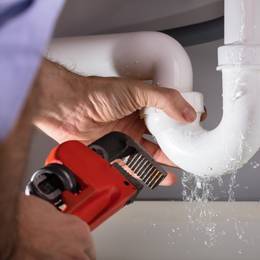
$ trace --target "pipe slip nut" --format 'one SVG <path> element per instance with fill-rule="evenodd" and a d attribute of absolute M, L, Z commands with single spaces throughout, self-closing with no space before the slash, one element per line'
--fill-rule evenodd
<path fill-rule="evenodd" d="M 223 66 L 242 66 L 249 67 L 247 68 L 254 67 L 252 68 L 259 67 L 260 69 L 260 45 L 245 45 L 234 44 L 230 45 L 226 45 L 218 48 L 218 65 L 219 63 L 218 71 Z"/>

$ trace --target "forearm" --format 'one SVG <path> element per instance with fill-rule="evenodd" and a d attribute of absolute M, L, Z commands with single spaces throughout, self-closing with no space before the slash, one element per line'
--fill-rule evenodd
<path fill-rule="evenodd" d="M 16 225 L 18 212 L 18 206 L 17 206 L 19 194 L 21 190 L 21 183 L 23 179 L 28 152 L 31 133 L 31 123 L 36 104 L 35 105 L 36 90 L 34 87 L 26 102 L 19 119 L 14 128 L 7 138 L 0 143 L 0 186 L 1 184 L 0 194 L 0 258 L 5 259 L 16 245 Z"/>
<path fill-rule="evenodd" d="M 77 85 L 76 79 L 74 76 L 75 74 L 69 71 L 62 66 L 56 63 L 50 61 L 46 59 L 44 59 L 40 68 L 36 84 L 40 91 L 39 105 L 39 109 L 34 119 L 35 122 L 40 122 L 46 118 L 49 118 L 51 112 L 51 117 L 56 117 L 61 114 L 62 114 L 63 110 L 62 104 L 70 102 L 71 99 L 73 99 L 73 85 Z"/>
<path fill-rule="evenodd" d="M 39 100 L 39 108 L 37 114 L 34 119 L 34 124 L 44 132 L 53 138 L 58 142 L 62 142 L 66 140 L 75 138 L 76 134 L 73 128 L 89 103 L 87 91 L 90 84 L 90 78 L 81 76 L 68 70 L 63 66 L 45 59 L 42 64 L 39 74 L 37 85 L 41 92 Z"/>

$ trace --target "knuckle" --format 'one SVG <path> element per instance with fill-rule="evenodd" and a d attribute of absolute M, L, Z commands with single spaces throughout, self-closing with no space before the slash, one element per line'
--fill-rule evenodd
<path fill-rule="evenodd" d="M 174 102 L 172 101 L 178 99 L 178 98 L 180 94 L 178 90 L 174 89 L 166 88 L 157 88 L 157 94 L 155 96 L 158 98 L 156 99 L 160 98 L 165 102 Z"/>
<path fill-rule="evenodd" d="M 69 225 L 75 229 L 78 230 L 82 230 L 86 231 L 87 228 L 87 232 L 89 230 L 89 226 L 82 220 L 79 217 L 72 215 L 71 214 L 67 220 L 67 225 Z"/>
<path fill-rule="evenodd" d="M 185 99 L 184 99 L 179 91 L 175 89 L 174 88 L 171 92 L 170 94 L 169 92 L 168 98 L 169 96 L 169 100 L 172 104 L 172 102 L 176 104 L 177 105 L 184 105 L 186 103 Z"/>
<path fill-rule="evenodd" d="M 89 227 L 87 223 L 82 220 L 78 218 L 77 221 L 77 226 L 82 229 L 87 230 L 85 229 L 89 230 Z"/>
<path fill-rule="evenodd" d="M 81 220 L 81 219 L 75 215 L 67 215 L 69 221 L 76 224 L 82 221 Z"/>
<path fill-rule="evenodd" d="M 181 95 L 179 91 L 175 89 L 169 89 L 168 92 L 169 96 L 173 98 L 177 98 L 181 97 Z"/>
<path fill-rule="evenodd" d="M 143 106 L 147 105 L 148 101 L 148 94 L 145 88 L 140 87 L 142 86 L 137 85 L 133 85 L 133 87 L 130 86 L 128 89 L 129 93 L 132 98 L 134 102 L 136 107 Z"/>

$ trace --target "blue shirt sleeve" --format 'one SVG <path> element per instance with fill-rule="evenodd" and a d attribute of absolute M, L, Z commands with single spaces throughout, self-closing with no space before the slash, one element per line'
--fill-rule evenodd
<path fill-rule="evenodd" d="M 43 55 L 46 51 L 47 45 L 51 36 L 58 16 L 63 5 L 63 0 L 9 0 L 9 5 L 0 4 L 0 90 L 0 140 L 5 138 L 14 125 L 24 104 L 26 98 L 35 76 Z"/>

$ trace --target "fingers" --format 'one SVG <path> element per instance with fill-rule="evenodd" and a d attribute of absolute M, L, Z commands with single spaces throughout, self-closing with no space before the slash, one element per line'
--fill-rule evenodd
<path fill-rule="evenodd" d="M 207 110 L 205 106 L 204 107 L 204 111 L 205 111 L 201 116 L 201 121 L 204 121 L 207 117 Z"/>
<path fill-rule="evenodd" d="M 181 95 L 177 90 L 173 89 L 157 87 L 146 84 L 140 82 L 139 85 L 132 88 L 133 94 L 137 103 L 141 107 L 155 107 L 161 109 L 167 113 L 171 117 L 181 122 L 193 122 L 196 118 L 196 112 L 192 107 Z"/>

